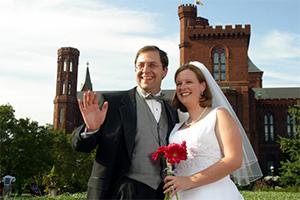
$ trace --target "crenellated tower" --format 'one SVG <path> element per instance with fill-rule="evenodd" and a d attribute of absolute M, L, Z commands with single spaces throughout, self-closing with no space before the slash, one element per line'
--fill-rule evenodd
<path fill-rule="evenodd" d="M 178 6 L 178 12 L 180 23 L 180 42 L 179 46 L 180 52 L 180 64 L 186 63 L 192 60 L 198 60 L 207 66 L 211 72 L 213 72 L 214 58 L 213 60 L 214 50 L 221 49 L 224 51 L 218 53 L 221 54 L 222 52 L 226 60 L 226 69 L 225 77 L 222 78 L 222 83 L 225 87 L 229 80 L 232 84 L 236 81 L 248 80 L 248 49 L 250 37 L 250 25 L 234 25 L 236 26 L 228 25 L 222 26 L 218 25 L 214 27 L 209 25 L 208 20 L 202 17 L 197 17 L 197 7 L 192 4 L 187 4 Z"/>
<path fill-rule="evenodd" d="M 189 60 L 188 56 L 191 52 L 191 48 L 192 44 L 190 39 L 189 38 L 189 34 L 188 32 L 190 27 L 194 27 L 197 25 L 203 26 L 207 26 L 208 24 L 208 20 L 204 18 L 200 17 L 197 17 L 197 9 L 196 5 L 192 4 L 186 4 L 184 5 L 180 5 L 178 9 L 178 14 L 180 21 L 180 42 L 179 46 L 180 50 L 180 64 L 182 64 L 188 62 Z"/>
<path fill-rule="evenodd" d="M 78 70 L 79 56 L 80 52 L 76 48 L 68 47 L 63 47 L 58 50 L 57 70 L 56 89 L 56 93 L 54 101 L 54 128 L 58 128 L 65 129 L 67 133 L 71 133 L 73 131 L 74 127 L 78 125 L 78 112 L 79 114 L 77 99 L 77 88 Z"/>

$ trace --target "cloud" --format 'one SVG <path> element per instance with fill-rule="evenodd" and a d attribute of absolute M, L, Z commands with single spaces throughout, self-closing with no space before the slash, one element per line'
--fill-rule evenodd
<path fill-rule="evenodd" d="M 21 79 L 18 77 L 1 77 L 0 81 L 1 89 L 1 94 L 0 105 L 9 103 L 15 110 L 15 116 L 18 118 L 29 118 L 40 123 L 44 124 L 48 123 L 52 123 L 53 111 L 54 106 L 53 102 L 55 93 L 55 85 L 53 81 L 52 84 L 45 83 L 38 81 L 29 81 Z"/>
<path fill-rule="evenodd" d="M 298 72 L 298 76 L 297 74 L 292 75 L 289 73 L 280 73 L 272 71 L 266 71 L 263 76 L 264 78 L 263 87 L 300 87 L 300 83 L 299 78 L 298 78 L 300 74 Z"/>
<path fill-rule="evenodd" d="M 272 30 L 264 35 L 255 35 L 251 40 L 251 44 L 249 48 L 249 55 L 252 60 L 264 73 L 263 78 L 264 82 L 264 86 L 269 87 L 291 86 L 295 86 L 300 87 L 300 80 L 296 77 L 300 77 L 299 66 L 300 68 L 300 35 L 293 33 L 280 31 L 276 30 Z"/>
<path fill-rule="evenodd" d="M 292 59 L 296 59 L 297 63 L 300 64 L 300 57 L 299 59 L 300 51 L 300 35 L 295 33 L 283 32 L 276 30 L 272 30 L 274 31 L 269 32 L 265 35 L 257 35 L 251 39 L 251 46 L 248 51 L 255 57 L 256 61 L 264 63 L 273 63 L 277 61 L 282 62 L 282 60 L 291 61 Z"/>
<path fill-rule="evenodd" d="M 263 60 L 268 61 L 272 59 L 273 61 L 285 59 L 291 59 L 298 58 L 298 62 L 300 59 L 299 60 L 300 50 L 300 35 L 298 34 L 291 33 L 285 32 L 281 32 L 277 30 L 274 30 L 261 38 L 258 42 L 259 46 L 255 49 L 260 52 L 264 52 L 266 53 L 259 54 L 258 53 L 257 58 Z"/>
<path fill-rule="evenodd" d="M 1 93 L 0 104 L 11 103 L 15 109 L 17 117 L 28 117 L 43 124 L 52 123 L 53 111 L 53 101 L 55 93 L 55 88 L 57 61 L 57 51 L 60 47 L 71 46 L 80 49 L 78 87 L 83 80 L 86 68 L 85 63 L 90 62 L 91 77 L 96 90 L 127 89 L 135 85 L 133 60 L 137 50 L 147 44 L 157 45 L 168 52 L 173 66 L 178 66 L 178 34 L 161 34 L 165 28 L 159 19 L 160 14 L 139 11 L 116 7 L 102 1 L 92 0 L 79 1 L 61 0 L 42 1 L 38 0 L 17 1 L 0 1 L 0 30 L 1 34 L 0 41 L 0 77 Z"/>
<path fill-rule="evenodd" d="M 159 32 L 160 28 L 157 24 L 157 14 L 148 13 L 144 11 L 136 11 L 119 8 L 94 0 L 80 1 L 61 0 L 49 1 L 42 1 L 33 0 L 21 3 L 23 1 L 11 1 L 1 2 L 0 7 L 0 17 L 7 20 L 0 20 L 0 27 L 1 35 L 0 42 L 1 46 L 0 53 L 1 57 L 0 66 L 11 73 L 34 74 L 38 71 L 46 76 L 51 71 L 56 64 L 56 52 L 58 48 L 66 46 L 72 46 L 77 48 L 89 58 L 100 57 L 108 55 L 114 55 L 118 57 L 122 54 L 126 56 L 130 55 L 133 56 L 137 49 L 141 47 L 139 44 L 144 42 L 153 42 L 155 36 L 151 37 L 151 33 Z"/>

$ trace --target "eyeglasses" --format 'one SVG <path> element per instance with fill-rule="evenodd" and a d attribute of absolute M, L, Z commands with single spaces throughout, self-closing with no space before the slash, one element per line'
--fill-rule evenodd
<path fill-rule="evenodd" d="M 136 69 L 140 71 L 143 70 L 144 70 L 145 67 L 147 67 L 151 69 L 152 70 L 156 69 L 162 66 L 154 62 L 145 63 L 141 62 L 142 63 L 137 63 L 136 65 Z"/>

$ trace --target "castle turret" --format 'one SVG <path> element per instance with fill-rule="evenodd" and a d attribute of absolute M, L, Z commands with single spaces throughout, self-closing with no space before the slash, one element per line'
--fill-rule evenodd
<path fill-rule="evenodd" d="M 187 4 L 183 5 L 178 6 L 178 14 L 180 21 L 180 42 L 179 46 L 180 50 L 180 64 L 186 63 L 188 60 L 187 54 L 188 56 L 190 53 L 191 42 L 190 42 L 188 30 L 189 27 L 193 27 L 197 25 L 205 26 L 209 24 L 207 19 L 201 17 L 197 17 L 197 9 L 196 5 L 192 4 Z"/>
<path fill-rule="evenodd" d="M 76 125 L 79 123 L 77 118 L 78 114 L 77 91 L 78 66 L 79 55 L 80 53 L 76 48 L 68 47 L 63 47 L 58 50 L 57 70 L 56 91 L 56 95 L 54 101 L 54 128 L 60 128 L 65 129 L 67 133 L 71 133 Z"/>

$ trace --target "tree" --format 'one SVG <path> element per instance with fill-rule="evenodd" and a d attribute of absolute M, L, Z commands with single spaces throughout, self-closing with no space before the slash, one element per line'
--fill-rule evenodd
<path fill-rule="evenodd" d="M 9 174 L 15 176 L 16 178 L 15 188 L 17 188 L 18 193 L 21 194 L 26 185 L 30 185 L 34 178 L 40 176 L 44 173 L 43 171 L 48 169 L 51 161 L 51 150 L 50 152 L 52 138 L 48 133 L 46 128 L 38 125 L 38 123 L 27 118 L 17 120 L 14 115 L 14 111 L 11 105 L 0 106 L 0 128 L 1 140 L 0 138 L 1 154 L 0 163 L 1 175 Z"/>
<path fill-rule="evenodd" d="M 52 125 L 40 126 L 38 123 L 27 118 L 16 119 L 14 113 L 15 112 L 12 106 L 8 104 L 6 105 L 0 105 L 0 177 L 9 174 L 15 176 L 17 180 L 16 180 L 14 188 L 17 188 L 17 191 L 20 195 L 25 189 L 29 189 L 31 184 L 34 183 L 38 185 L 42 190 L 48 186 L 42 183 L 44 178 L 51 176 L 51 170 L 55 168 L 55 175 L 56 185 L 60 190 L 62 192 L 77 192 L 86 191 L 87 182 L 89 177 L 94 157 L 94 154 L 86 154 L 77 152 L 72 149 L 70 142 L 70 135 L 61 130 L 55 130 Z"/>
<path fill-rule="evenodd" d="M 299 187 L 300 185 L 300 124 L 299 126 L 300 118 L 300 104 L 298 101 L 298 105 L 292 106 L 289 110 L 289 114 L 295 119 L 296 125 L 296 132 L 293 138 L 287 138 L 281 137 L 279 142 L 282 152 L 287 156 L 286 160 L 281 162 L 281 166 L 280 170 L 281 172 L 280 183 L 285 186 L 295 186 Z"/>
<path fill-rule="evenodd" d="M 8 105 L 4 105 L 0 106 L 0 156 L 0 176 L 4 176 L 8 171 L 7 168 L 11 168 L 10 155 L 9 157 L 10 151 L 10 147 L 11 139 L 15 125 L 16 121 L 14 114 L 15 111 L 11 105 L 7 104 Z"/>
<path fill-rule="evenodd" d="M 50 127 L 49 132 L 51 132 L 51 136 L 53 139 L 53 145 L 51 150 L 53 159 L 53 163 L 52 163 L 55 168 L 56 173 L 57 177 L 56 181 L 56 185 L 61 192 L 72 192 L 70 193 L 86 191 L 87 184 L 91 169 L 94 157 L 94 154 L 88 154 L 76 152 L 71 146 L 70 139 L 71 141 L 70 135 L 65 133 L 63 130 L 56 130 Z"/>

